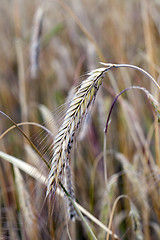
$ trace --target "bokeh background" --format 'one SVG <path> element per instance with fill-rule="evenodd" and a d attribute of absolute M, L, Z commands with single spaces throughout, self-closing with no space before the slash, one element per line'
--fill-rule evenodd
<path fill-rule="evenodd" d="M 147 70 L 158 82 L 160 71 L 160 2 L 155 0 L 120 0 L 74 0 L 48 1 L 0 0 L 0 110 L 10 116 L 16 123 L 25 122 L 32 122 L 44 125 L 52 132 L 53 136 L 37 126 L 28 124 L 21 126 L 23 130 L 39 149 L 48 161 L 52 155 L 51 144 L 65 113 L 66 106 L 65 101 L 72 98 L 74 88 L 85 78 L 88 71 L 101 67 L 100 62 L 124 63 L 133 64 Z M 76 140 L 73 151 L 71 163 L 77 201 L 108 227 L 114 205 L 117 201 L 112 221 L 112 231 L 118 235 L 119 239 L 156 240 L 160 239 L 160 187 L 160 133 L 157 118 L 149 101 L 143 92 L 138 90 L 129 90 L 120 97 L 112 113 L 107 136 L 107 142 L 104 148 L 104 129 L 111 104 L 118 93 L 124 89 L 133 85 L 143 86 L 159 101 L 159 92 L 151 81 L 141 73 L 131 69 L 124 68 L 120 69 L 114 69 L 107 73 L 96 99 L 92 112 L 88 114 L 87 118 Z M 18 170 L 1 158 L 0 164 L 0 239 L 92 239 L 80 220 L 73 222 L 66 220 L 66 206 L 59 196 L 53 198 L 51 206 L 45 198 L 45 186 L 22 172 Z M 13 129 L 0 140 L 0 150 L 18 158 L 38 168 L 38 170 L 47 176 L 48 171 L 42 160 L 32 148 L 28 142 L 17 129 Z M 13 125 L 6 117 L 0 114 L 0 130 L 1 134 Z M 88 221 L 98 239 L 106 239 L 106 233 L 92 222 Z M 106 149 L 107 181 L 105 183 L 103 153 Z M 111 235 L 109 239 L 115 239 Z"/>

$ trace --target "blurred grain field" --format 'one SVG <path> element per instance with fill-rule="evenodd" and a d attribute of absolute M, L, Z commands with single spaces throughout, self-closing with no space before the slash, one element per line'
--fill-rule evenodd
<path fill-rule="evenodd" d="M 34 0 L 30 1 L 18 0 L 0 0 L 0 110 L 8 115 L 17 123 L 27 123 L 20 126 L 49 163 L 53 153 L 52 146 L 53 140 L 63 120 L 68 99 L 72 99 L 74 88 L 86 78 L 86 73 L 101 66 L 100 62 L 113 63 L 127 63 L 141 67 L 149 73 L 159 82 L 160 70 L 160 2 L 156 0 L 120 0 L 73 0 L 54 0 L 50 1 Z M 106 138 L 104 130 L 111 105 L 118 93 L 132 86 L 138 86 L 146 88 L 158 102 L 159 92 L 152 82 L 145 76 L 136 70 L 125 68 L 117 68 L 107 72 L 97 96 L 92 110 L 88 115 L 77 137 L 73 147 L 71 162 L 76 200 L 82 206 L 106 226 L 110 228 L 113 234 L 109 236 L 105 231 L 90 220 L 86 218 L 97 239 L 115 239 L 114 234 L 121 240 L 160 240 L 160 129 L 158 119 L 151 103 L 144 93 L 135 88 L 127 91 L 119 97 L 113 109 Z M 57 193 L 49 202 L 46 198 L 46 187 L 37 179 L 41 178 L 36 173 L 34 178 L 17 167 L 6 161 L 0 154 L 0 239 L 6 240 L 61 239 L 92 239 L 83 222 L 78 219 L 73 222 L 67 218 L 66 203 Z M 15 127 L 0 138 L 0 151 L 16 157 L 34 167 L 47 178 L 49 171 L 40 157 L 20 132 Z M 0 114 L 0 135 L 13 125 L 6 117 Z M 40 124 L 50 130 L 43 129 L 35 124 Z"/>

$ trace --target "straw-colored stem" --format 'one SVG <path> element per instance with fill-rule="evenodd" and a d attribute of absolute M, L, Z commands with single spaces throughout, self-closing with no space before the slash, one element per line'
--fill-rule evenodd
<path fill-rule="evenodd" d="M 22 121 L 27 121 L 28 110 L 27 109 L 27 105 L 26 88 L 25 76 L 24 65 L 24 61 L 22 47 L 22 43 L 20 39 L 17 39 L 15 44 L 16 44 L 17 61 L 18 63 L 18 72 L 19 88 L 19 97 L 20 101 L 21 117 Z"/>
<path fill-rule="evenodd" d="M 160 87 L 156 80 L 146 71 L 143 69 L 134 65 L 126 64 L 115 64 L 116 69 L 117 68 L 122 67 L 126 67 L 134 69 L 139 71 L 146 75 L 156 86 L 160 91 Z"/>
<path fill-rule="evenodd" d="M 113 219 L 113 214 L 114 216 L 115 209 L 119 200 L 123 198 L 125 198 L 129 199 L 128 196 L 124 195 L 120 195 L 119 198 L 118 196 L 114 203 L 112 209 L 109 222 L 108 228 L 110 231 Z M 109 240 L 109 233 L 108 231 L 106 238 L 106 240 Z"/>
<path fill-rule="evenodd" d="M 106 63 L 108 64 L 102 63 L 104 66 L 110 66 L 110 69 L 115 68 L 119 68 L 123 67 L 130 68 L 137 70 L 141 72 L 149 78 L 156 86 L 159 90 L 160 92 L 160 87 L 156 80 L 146 71 L 143 69 L 137 66 L 128 64 L 118 64 Z"/>

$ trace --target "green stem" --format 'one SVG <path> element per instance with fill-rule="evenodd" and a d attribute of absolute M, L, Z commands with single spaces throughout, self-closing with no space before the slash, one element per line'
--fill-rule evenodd
<path fill-rule="evenodd" d="M 90 233 L 92 238 L 95 240 L 97 240 L 97 239 L 93 232 L 88 224 L 86 220 L 76 205 L 75 201 L 71 198 L 69 194 L 61 182 L 59 180 L 59 183 L 61 187 L 69 199 L 73 205 L 77 213 L 86 227 Z"/>

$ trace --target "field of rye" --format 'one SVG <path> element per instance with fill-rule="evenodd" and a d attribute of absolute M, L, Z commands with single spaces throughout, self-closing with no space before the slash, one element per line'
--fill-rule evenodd
<path fill-rule="evenodd" d="M 156 0 L 98 0 L 27 0 L 0 0 L 0 7 L 0 240 L 117 240 L 160 240 L 160 96 L 160 2 Z"/>

